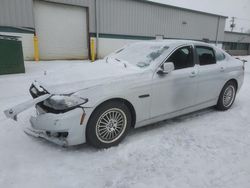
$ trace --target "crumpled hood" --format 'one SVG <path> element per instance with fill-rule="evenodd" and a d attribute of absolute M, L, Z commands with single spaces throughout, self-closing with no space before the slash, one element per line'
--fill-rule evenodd
<path fill-rule="evenodd" d="M 116 62 L 110 59 L 108 63 L 104 60 L 100 60 L 93 63 L 86 63 L 75 65 L 77 66 L 70 67 L 66 70 L 60 70 L 60 69 L 55 72 L 49 72 L 43 77 L 37 81 L 42 87 L 52 94 L 68 94 L 76 92 L 82 90 L 106 84 L 113 82 L 123 81 L 130 78 L 134 75 L 140 74 L 143 71 L 138 68 L 131 65 L 124 66 L 123 62 Z"/>

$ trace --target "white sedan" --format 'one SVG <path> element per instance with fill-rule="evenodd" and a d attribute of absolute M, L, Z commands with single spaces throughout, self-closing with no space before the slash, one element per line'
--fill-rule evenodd
<path fill-rule="evenodd" d="M 118 144 L 123 140 L 131 128 L 136 128 L 153 123 L 185 114 L 215 105 L 218 110 L 226 110 L 231 107 L 235 99 L 236 94 L 242 86 L 244 75 L 244 63 L 234 58 L 220 49 L 205 43 L 193 41 L 169 40 L 149 41 L 131 44 L 94 63 L 87 63 L 84 70 L 78 74 L 64 76 L 76 78 L 62 84 L 55 76 L 50 79 L 45 76 L 44 80 L 34 81 L 30 88 L 30 93 L 34 99 L 16 106 L 5 111 L 7 117 L 17 120 L 17 115 L 32 106 L 36 106 L 37 115 L 30 118 L 31 127 L 24 131 L 30 135 L 44 138 L 60 145 L 67 146 L 81 144 L 86 142 L 94 147 L 107 148 Z"/>

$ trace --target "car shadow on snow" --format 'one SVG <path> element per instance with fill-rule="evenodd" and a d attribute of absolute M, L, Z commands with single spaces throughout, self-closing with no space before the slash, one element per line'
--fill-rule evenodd
<path fill-rule="evenodd" d="M 154 123 L 138 128 L 136 128 L 131 131 L 130 131 L 129 135 L 139 134 L 144 132 L 165 127 L 168 128 L 174 126 L 178 126 L 178 123 L 188 122 L 194 119 L 201 118 L 206 115 L 206 116 L 213 113 L 220 112 L 215 109 L 215 107 L 210 107 L 208 108 L 193 112 L 187 114 L 172 118 L 157 122 L 158 123 Z"/>
<path fill-rule="evenodd" d="M 166 129 L 174 126 L 178 126 L 179 123 L 188 122 L 194 119 L 201 118 L 210 114 L 216 113 L 220 112 L 213 107 L 212 107 L 194 112 L 188 114 L 173 118 L 165 120 L 155 123 L 144 126 L 139 128 L 133 129 L 132 128 L 124 141 L 121 141 L 127 143 L 131 136 L 132 136 L 145 133 L 146 132 L 158 129 L 165 127 Z M 81 144 L 76 146 L 62 147 L 55 144 L 47 141 L 44 139 L 31 137 L 31 139 L 36 139 L 34 140 L 41 142 L 38 144 L 41 144 L 46 147 L 50 147 L 54 149 L 59 150 L 62 152 L 83 152 L 94 153 L 102 151 L 111 149 L 112 148 L 106 149 L 97 149 L 92 147 L 87 144 Z M 119 149 L 119 145 L 115 147 Z"/>
<path fill-rule="evenodd" d="M 61 146 L 54 143 L 46 140 L 47 139 L 36 137 L 35 137 L 27 135 L 32 141 L 33 142 L 38 142 L 36 143 L 40 145 L 39 147 L 48 147 L 53 150 L 56 150 L 62 152 L 74 151 L 78 151 L 83 150 L 84 152 L 88 151 L 86 152 L 94 152 L 98 150 L 92 147 L 87 144 L 82 144 L 74 146 Z"/>

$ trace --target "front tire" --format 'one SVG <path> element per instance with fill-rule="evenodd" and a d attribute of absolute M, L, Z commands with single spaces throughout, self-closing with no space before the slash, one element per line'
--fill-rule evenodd
<path fill-rule="evenodd" d="M 87 143 L 97 148 L 108 148 L 117 145 L 124 139 L 127 134 L 127 133 L 131 126 L 131 114 L 129 109 L 123 102 L 117 101 L 111 101 L 103 104 L 96 109 L 91 116 L 87 125 L 86 133 Z"/>
<path fill-rule="evenodd" d="M 220 94 L 216 107 L 218 110 L 223 111 L 227 110 L 233 105 L 236 95 L 237 88 L 235 82 L 231 81 L 230 81 L 226 83 L 223 88 Z"/>

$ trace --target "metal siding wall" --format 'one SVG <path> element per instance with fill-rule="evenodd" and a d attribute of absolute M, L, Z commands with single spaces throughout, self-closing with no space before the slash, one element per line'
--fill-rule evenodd
<path fill-rule="evenodd" d="M 33 0 L 0 0 L 0 26 L 4 26 L 25 27 L 29 27 L 34 28 L 33 13 Z M 93 0 L 40 0 L 42 1 L 46 1 L 50 2 L 67 4 L 86 7 L 89 8 L 89 31 L 91 32 L 95 32 L 95 1 Z"/>
<path fill-rule="evenodd" d="M 163 35 L 167 38 L 176 38 L 195 39 L 200 40 L 204 38 L 207 38 L 215 42 L 218 20 L 218 16 L 205 14 L 171 7 L 157 5 L 139 1 L 131 0 L 98 0 L 99 2 L 100 11 L 99 15 L 100 33 L 126 35 L 149 36 L 153 37 L 156 35 Z M 7 26 L 26 27 L 30 27 L 34 28 L 33 19 L 33 0 L 1 0 L 0 13 L 0 25 Z M 95 0 L 42 0 L 53 2 L 81 6 L 89 8 L 89 32 L 95 33 Z M 218 41 L 223 41 L 224 37 L 225 18 L 221 17 L 221 18 L 218 36 Z M 185 25 L 181 24 L 184 21 L 188 23 Z"/>
<path fill-rule="evenodd" d="M 224 38 L 224 33 L 226 21 L 226 18 L 220 17 L 219 29 L 218 36 L 218 40 L 219 42 L 223 42 Z"/>
<path fill-rule="evenodd" d="M 181 38 L 196 39 L 200 40 L 204 38 L 208 38 L 214 42 L 216 38 L 217 25 L 218 21 L 218 16 L 204 14 L 191 11 L 184 10 L 176 8 L 156 5 L 145 3 L 139 1 L 129 0 L 100 0 L 100 33 L 128 35 L 149 36 L 154 36 L 160 34 L 167 38 Z M 221 25 L 219 31 L 218 40 L 222 41 L 223 39 L 225 18 L 221 17 Z M 184 25 L 181 23 L 185 20 L 188 24 Z"/>
<path fill-rule="evenodd" d="M 225 32 L 224 35 L 224 42 L 233 42 L 246 43 L 250 43 L 250 34 L 236 33 L 229 32 Z"/>
<path fill-rule="evenodd" d="M 0 25 L 3 26 L 25 27 L 29 27 L 34 28 L 33 19 L 33 12 L 32 14 L 33 9 L 33 5 L 32 0 L 1 0 L 0 5 Z"/>
<path fill-rule="evenodd" d="M 68 4 L 81 6 L 85 6 L 85 7 L 89 5 L 89 0 L 45 0 L 43 1 L 56 2 L 57 3 Z"/>

